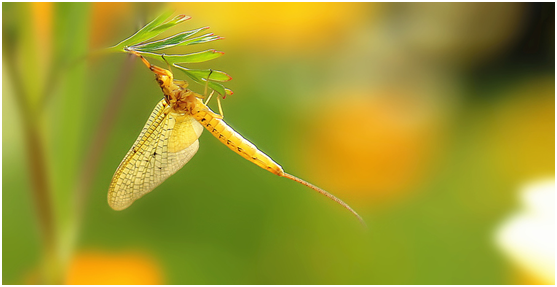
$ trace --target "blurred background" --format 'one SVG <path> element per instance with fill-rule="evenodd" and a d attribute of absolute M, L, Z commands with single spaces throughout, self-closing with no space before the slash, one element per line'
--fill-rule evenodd
<path fill-rule="evenodd" d="M 2 219 L 2 284 L 554 284 L 555 64 L 555 3 L 448 3 L 423 4 L 385 3 L 2 3 Z M 177 49 L 176 53 L 188 53 L 213 48 L 226 53 L 222 58 L 189 67 L 223 70 L 234 78 L 225 85 L 236 93 L 222 102 L 226 121 L 290 172 L 337 195 L 362 215 L 369 227 L 366 231 L 348 211 L 300 184 L 273 175 L 239 157 L 205 131 L 197 155 L 180 171 L 123 212 L 112 211 L 105 200 L 111 177 L 162 95 L 150 71 L 136 58 L 120 53 L 92 57 L 90 53 L 119 43 L 166 9 L 193 17 L 165 35 L 207 26 L 224 40 Z M 204 88 L 192 83 L 192 89 L 202 94 Z"/>

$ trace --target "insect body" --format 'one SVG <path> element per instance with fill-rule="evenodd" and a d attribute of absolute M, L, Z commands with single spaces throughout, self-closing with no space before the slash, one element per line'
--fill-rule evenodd
<path fill-rule="evenodd" d="M 276 163 L 269 157 L 258 149 L 255 145 L 248 141 L 224 122 L 218 115 L 213 112 L 198 99 L 197 98 L 199 110 L 192 111 L 193 117 L 218 139 L 232 150 L 248 160 L 269 171 L 280 176 L 284 176 L 284 172 L 281 166 Z"/>
<path fill-rule="evenodd" d="M 234 130 L 223 121 L 222 116 L 214 112 L 201 100 L 203 96 L 188 89 L 186 81 L 174 80 L 173 75 L 170 71 L 150 64 L 145 58 L 138 54 L 134 53 L 141 58 L 145 65 L 154 72 L 165 97 L 157 105 L 153 111 L 138 138 L 117 169 L 110 185 L 108 195 L 108 203 L 114 210 L 122 210 L 131 205 L 134 201 L 155 188 L 189 161 L 197 151 L 199 146 L 198 139 L 204 128 L 229 148 L 251 162 L 279 176 L 288 178 L 305 185 L 326 196 L 340 204 L 351 212 L 364 224 L 362 219 L 355 211 L 342 201 L 324 190 L 287 173 L 268 156 Z"/>

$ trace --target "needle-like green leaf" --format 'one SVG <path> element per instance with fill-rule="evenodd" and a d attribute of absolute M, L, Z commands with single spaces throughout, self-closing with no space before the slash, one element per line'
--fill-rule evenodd
<path fill-rule="evenodd" d="M 223 37 L 217 36 L 216 36 L 211 33 L 212 34 L 208 34 L 195 38 L 189 40 L 184 42 L 185 43 L 181 43 L 181 45 L 188 45 L 199 44 L 217 40 L 224 39 Z"/>
<path fill-rule="evenodd" d="M 131 46 L 131 45 L 139 43 L 146 40 L 145 35 L 152 30 L 163 23 L 172 13 L 171 11 L 166 11 L 160 15 L 152 21 L 139 30 L 133 35 L 114 46 L 112 49 L 120 50 L 127 46 Z"/>
<path fill-rule="evenodd" d="M 217 58 L 223 55 L 225 53 L 211 49 L 210 50 L 182 55 L 168 55 L 152 53 L 137 51 L 141 54 L 147 57 L 154 58 L 160 60 L 164 55 L 164 60 L 171 64 L 178 63 L 198 63 L 203 62 Z"/>
<path fill-rule="evenodd" d="M 213 33 L 209 33 L 202 36 L 190 39 L 186 39 L 191 35 L 184 34 L 184 35 L 179 34 L 168 38 L 153 42 L 137 45 L 130 47 L 130 49 L 140 52 L 149 52 L 153 51 L 167 48 L 171 47 L 187 45 L 198 44 L 212 41 L 221 39 L 223 38 L 219 36 L 215 36 Z M 203 27 L 199 29 L 204 29 Z"/>
<path fill-rule="evenodd" d="M 167 23 L 157 26 L 150 31 L 146 32 L 140 37 L 137 38 L 135 42 L 127 46 L 135 45 L 135 44 L 143 42 L 153 38 L 164 32 L 170 28 L 178 24 L 191 18 L 191 17 L 183 15 L 178 15 Z"/>
<path fill-rule="evenodd" d="M 184 21 L 191 19 L 191 17 L 190 16 L 182 15 L 178 15 L 171 20 L 163 24 L 156 27 L 149 32 L 155 35 L 155 36 L 160 34 L 172 27 Z"/>
<path fill-rule="evenodd" d="M 224 82 L 229 81 L 232 79 L 229 75 L 224 72 L 215 70 L 207 69 L 189 69 L 176 64 L 172 65 L 183 71 L 190 74 L 195 75 L 195 77 L 200 78 L 205 78 L 210 75 L 210 80 L 213 81 Z"/>
<path fill-rule="evenodd" d="M 165 23 L 170 16 L 172 12 L 165 12 L 131 36 L 125 40 L 110 48 L 109 51 L 137 52 L 147 57 L 163 60 L 181 70 L 190 78 L 201 85 L 205 85 L 209 76 L 208 86 L 223 96 L 231 95 L 232 91 L 226 88 L 221 84 L 216 82 L 225 82 L 232 79 L 229 75 L 221 71 L 206 69 L 202 70 L 198 69 L 190 69 L 176 64 L 181 64 L 198 63 L 214 59 L 223 55 L 225 53 L 213 49 L 186 54 L 168 55 L 156 51 L 178 46 L 199 44 L 217 40 L 224 39 L 211 33 L 193 38 L 190 38 L 197 33 L 209 27 L 204 27 L 176 34 L 166 38 L 150 42 L 147 41 L 159 35 L 170 28 L 190 18 L 189 16 L 181 15 L 175 17 Z"/>
<path fill-rule="evenodd" d="M 210 27 L 203 27 L 197 29 L 180 33 L 167 38 L 152 42 L 145 43 L 132 46 L 130 49 L 140 52 L 140 51 L 147 52 L 163 49 L 170 48 L 176 46 L 180 44 L 190 37 L 202 30 L 209 28 Z"/>

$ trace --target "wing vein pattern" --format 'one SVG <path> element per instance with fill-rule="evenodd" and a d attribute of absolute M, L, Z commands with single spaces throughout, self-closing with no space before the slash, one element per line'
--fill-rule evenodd
<path fill-rule="evenodd" d="M 127 208 L 137 199 L 154 189 L 188 162 L 198 150 L 199 144 L 197 139 L 201 133 L 202 127 L 190 116 L 177 116 L 167 111 L 168 104 L 163 98 L 155 107 L 136 141 L 126 155 L 116 171 L 109 188 L 108 199 L 109 205 L 116 210 L 121 210 Z"/>

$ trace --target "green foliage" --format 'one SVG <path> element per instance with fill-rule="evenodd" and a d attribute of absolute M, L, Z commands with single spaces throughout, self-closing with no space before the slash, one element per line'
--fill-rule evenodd
<path fill-rule="evenodd" d="M 190 19 L 180 15 L 177 17 L 165 24 L 162 23 L 170 16 L 171 12 L 165 12 L 149 23 L 142 28 L 130 37 L 121 42 L 111 49 L 124 51 L 127 46 L 132 46 L 155 37 L 161 33 L 165 30 L 179 23 L 176 19 L 177 18 L 185 20 Z M 161 26 L 164 26 L 164 30 L 161 29 Z"/>
<path fill-rule="evenodd" d="M 172 12 L 165 12 L 131 36 L 109 49 L 110 51 L 127 52 L 135 52 L 147 57 L 162 60 L 184 72 L 188 77 L 199 84 L 204 85 L 209 80 L 208 86 L 215 91 L 224 96 L 233 94 L 231 90 L 226 88 L 221 84 L 212 81 L 225 82 L 232 79 L 229 75 L 224 72 L 210 69 L 190 69 L 178 64 L 185 64 L 205 62 L 222 56 L 224 53 L 213 49 L 186 54 L 168 55 L 160 51 L 162 50 L 179 46 L 200 44 L 222 39 L 222 37 L 209 33 L 196 37 L 192 37 L 201 31 L 210 28 L 205 27 L 183 32 L 161 39 L 153 41 L 148 41 L 158 36 L 172 27 L 189 19 L 189 16 L 179 15 L 166 22 Z"/>
<path fill-rule="evenodd" d="M 180 65 L 174 64 L 173 66 L 179 69 L 183 72 L 190 78 L 196 82 L 201 83 L 205 82 L 208 75 L 212 81 L 220 81 L 222 82 L 231 80 L 231 77 L 227 74 L 223 72 L 214 70 L 206 69 L 202 70 L 196 69 L 189 69 Z M 220 94 L 224 96 L 233 94 L 231 90 L 226 88 L 221 84 L 209 81 L 208 86 Z"/>
<path fill-rule="evenodd" d="M 182 55 L 168 55 L 164 54 L 164 59 L 170 63 L 198 63 L 203 62 L 220 57 L 224 53 L 210 48 L 210 50 Z M 162 55 L 154 53 L 145 52 L 140 54 L 144 56 L 152 58 L 160 59 Z M 211 76 L 212 80 L 217 80 L 212 77 Z M 224 72 L 219 72 L 222 73 Z"/>
<path fill-rule="evenodd" d="M 188 39 L 195 34 L 200 31 L 208 28 L 209 27 L 204 27 L 189 31 L 180 33 L 167 38 L 156 41 L 149 43 L 135 45 L 134 47 L 136 51 L 147 52 L 178 46 L 183 45 L 188 45 L 206 42 L 219 39 L 219 37 L 215 36 L 211 33 L 199 37 Z"/>

